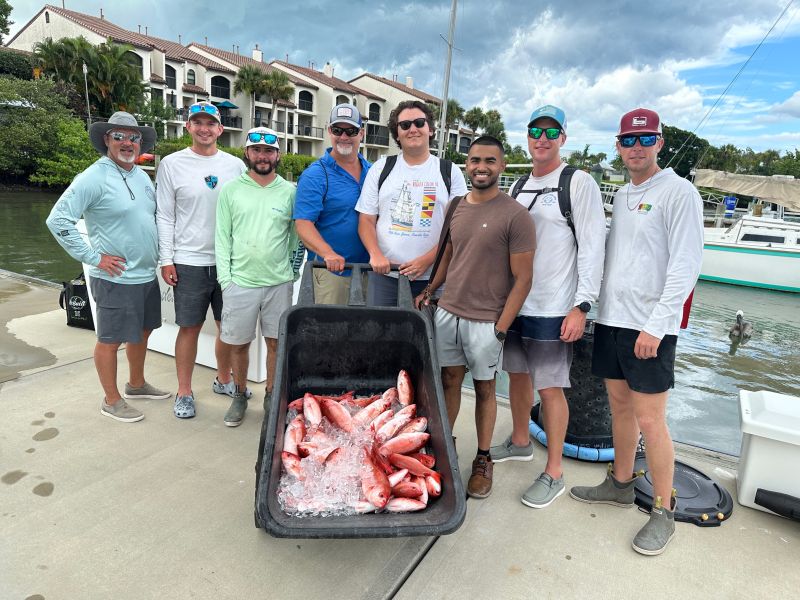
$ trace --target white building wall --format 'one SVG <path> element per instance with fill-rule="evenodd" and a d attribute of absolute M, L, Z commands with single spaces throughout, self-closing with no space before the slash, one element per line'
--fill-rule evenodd
<path fill-rule="evenodd" d="M 101 36 L 94 33 L 56 13 L 46 10 L 27 26 L 12 42 L 9 47 L 21 50 L 32 51 L 35 44 L 49 37 L 56 41 L 65 37 L 69 38 L 82 36 L 95 46 L 107 40 Z M 49 14 L 50 23 L 46 23 L 45 12 Z"/>

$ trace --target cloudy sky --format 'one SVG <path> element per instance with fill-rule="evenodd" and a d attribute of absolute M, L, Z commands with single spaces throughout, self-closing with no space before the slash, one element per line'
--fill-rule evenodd
<path fill-rule="evenodd" d="M 512 144 L 525 144 L 524 129 L 532 109 L 548 102 L 564 107 L 568 118 L 567 150 L 611 151 L 619 115 L 639 104 L 657 109 L 665 123 L 694 131 L 716 145 L 731 143 L 743 148 L 789 150 L 800 147 L 800 2 L 789 0 L 674 0 L 670 2 L 505 0 L 459 0 L 450 92 L 466 108 L 477 105 L 501 111 Z M 244 54 L 258 44 L 267 58 L 282 58 L 301 65 L 332 63 L 337 77 L 348 79 L 367 71 L 390 77 L 414 77 L 414 86 L 441 97 L 446 46 L 451 1 L 443 0 L 411 2 L 351 1 L 258 2 L 194 0 L 190 3 L 141 0 L 126 3 L 94 0 L 64 0 L 68 9 L 98 16 L 101 5 L 108 20 L 128 29 L 147 26 L 149 34 L 169 39 L 204 42 L 227 50 L 237 44 Z M 13 7 L 11 36 L 43 7 L 35 0 L 9 0 Z M 705 115 L 787 6 L 787 11 L 708 120 Z"/>

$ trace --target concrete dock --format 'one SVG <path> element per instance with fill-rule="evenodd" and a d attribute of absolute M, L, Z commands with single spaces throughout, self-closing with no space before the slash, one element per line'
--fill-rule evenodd
<path fill-rule="evenodd" d="M 0 597 L 4 599 L 242 599 L 246 598 L 331 599 L 639 598 L 667 594 L 679 598 L 800 598 L 800 524 L 735 504 L 732 517 L 719 527 L 702 528 L 680 522 L 669 549 L 659 557 L 641 557 L 630 548 L 631 539 L 648 517 L 638 510 L 579 503 L 564 495 L 546 510 L 534 510 L 522 505 L 518 498 L 544 467 L 545 450 L 537 444 L 534 462 L 496 464 L 492 496 L 484 500 L 468 499 L 466 521 L 456 533 L 438 538 L 327 540 L 275 539 L 253 526 L 254 471 L 263 410 L 254 400 L 241 427 L 226 428 L 221 421 L 229 400 L 211 392 L 212 370 L 197 366 L 194 377 L 198 417 L 180 421 L 173 416 L 171 401 L 137 401 L 146 418 L 137 424 L 122 424 L 99 414 L 102 394 L 93 365 L 94 333 L 66 327 L 64 312 L 57 308 L 58 290 L 0 275 L 0 482 Z M 678 459 L 696 467 L 723 484 L 735 497 L 736 458 L 679 445 Z M 474 398 L 465 389 L 464 406 L 455 429 L 465 486 L 476 445 L 472 417 Z M 147 379 L 160 388 L 175 388 L 174 360 L 170 356 L 149 352 L 146 365 Z M 606 465 L 565 460 L 566 486 L 599 483 Z M 501 399 L 495 441 L 501 441 L 510 429 L 510 410 Z M 124 384 L 128 367 L 121 351 L 119 381 Z"/>

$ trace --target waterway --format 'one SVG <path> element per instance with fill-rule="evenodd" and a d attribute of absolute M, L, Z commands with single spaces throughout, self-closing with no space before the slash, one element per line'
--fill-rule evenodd
<path fill-rule="evenodd" d="M 741 439 L 739 425 L 738 393 L 740 389 L 769 391 L 800 396 L 800 299 L 799 295 L 745 288 L 699 281 L 695 294 L 689 327 L 680 335 L 676 363 L 676 386 L 671 395 L 668 408 L 670 428 L 676 440 L 732 454 L 739 454 Z M 55 282 L 72 279 L 82 268 L 61 249 L 43 224 L 58 195 L 38 192 L 0 192 L 0 224 L 4 231 L 0 239 L 0 268 Z M 743 310 L 747 320 L 753 324 L 754 334 L 749 342 L 732 349 L 727 333 L 739 309 Z M 507 389 L 507 381 L 501 376 L 497 389 L 502 395 Z"/>

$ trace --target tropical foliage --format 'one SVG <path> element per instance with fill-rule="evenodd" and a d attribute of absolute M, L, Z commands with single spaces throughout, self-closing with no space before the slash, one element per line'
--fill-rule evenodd
<path fill-rule="evenodd" d="M 106 118 L 119 109 L 134 113 L 144 110 L 147 104 L 142 70 L 131 46 L 115 43 L 110 39 L 96 47 L 82 36 L 75 38 L 65 38 L 55 41 L 49 37 L 34 45 L 34 63 L 41 68 L 45 75 L 59 81 L 70 83 L 78 89 L 84 89 L 84 85 L 88 85 L 89 103 L 92 115 Z M 84 82 L 83 64 L 88 68 Z"/>
<path fill-rule="evenodd" d="M 4 36 L 9 33 L 9 28 L 13 23 L 13 21 L 8 20 L 12 10 L 12 7 L 7 0 L 0 0 L 0 44 L 4 43 Z"/>
<path fill-rule="evenodd" d="M 22 79 L 32 79 L 33 73 L 30 57 L 24 53 L 5 48 L 0 48 L 0 76 L 5 75 Z"/>
<path fill-rule="evenodd" d="M 36 170 L 30 177 L 30 182 L 54 186 L 68 186 L 76 175 L 87 168 L 99 158 L 98 152 L 94 148 L 89 141 L 84 123 L 78 118 L 66 118 L 58 121 L 56 128 L 56 138 L 52 154 L 38 156 Z"/>

